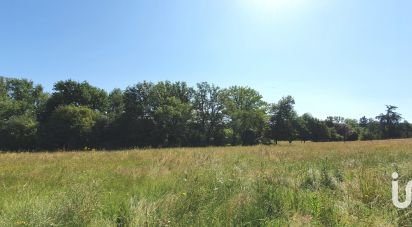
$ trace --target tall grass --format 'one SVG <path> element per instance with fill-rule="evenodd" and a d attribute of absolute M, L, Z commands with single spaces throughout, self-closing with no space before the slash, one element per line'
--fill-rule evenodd
<path fill-rule="evenodd" d="M 0 153 L 0 226 L 282 226 L 286 225 L 297 226 L 307 225 L 324 226 L 408 226 L 412 225 L 412 209 L 398 210 L 391 204 L 391 172 L 399 171 L 403 183 L 412 179 L 412 140 L 393 140 L 373 142 L 284 144 L 272 146 L 209 148 L 156 149 L 109 152 L 29 153 Z"/>

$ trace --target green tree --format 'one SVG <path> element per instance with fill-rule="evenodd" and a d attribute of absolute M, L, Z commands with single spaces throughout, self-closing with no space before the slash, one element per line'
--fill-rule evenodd
<path fill-rule="evenodd" d="M 4 101 L 7 97 L 7 85 L 6 78 L 0 76 L 0 101 Z"/>
<path fill-rule="evenodd" d="M 361 127 L 359 126 L 359 122 L 355 119 L 345 119 L 344 123 L 347 127 L 348 128 L 347 133 L 345 137 L 345 140 L 348 141 L 355 141 L 359 140 L 359 138 L 361 131 Z"/>
<path fill-rule="evenodd" d="M 53 89 L 54 91 L 48 101 L 46 106 L 45 111 L 42 115 L 42 120 L 46 120 L 51 113 L 59 106 L 64 105 L 84 106 L 96 111 L 103 113 L 107 112 L 108 102 L 108 96 L 106 92 L 102 89 L 92 86 L 87 82 L 80 83 L 72 80 L 68 80 L 64 81 L 60 81 L 55 84 Z"/>
<path fill-rule="evenodd" d="M 93 134 L 101 135 L 105 132 L 94 132 L 95 122 L 100 122 L 98 129 L 104 130 L 105 126 L 102 125 L 104 117 L 107 113 L 108 107 L 108 94 L 103 90 L 93 86 L 86 82 L 81 83 L 71 80 L 57 82 L 54 86 L 53 91 L 45 106 L 44 110 L 39 116 L 40 125 L 39 126 L 39 138 L 40 146 L 50 149 L 71 149 L 89 147 L 93 145 L 92 140 Z M 94 144 L 102 143 L 102 141 L 95 141 Z M 65 136 L 67 136 L 67 141 L 64 141 Z M 89 133 L 89 127 L 92 132 Z"/>
<path fill-rule="evenodd" d="M 82 149 L 86 147 L 92 147 L 92 142 L 93 130 L 97 120 L 99 119 L 98 113 L 87 107 L 83 106 L 76 106 L 72 104 L 70 105 L 60 105 L 51 115 L 45 126 L 45 132 L 42 136 L 48 141 L 43 141 L 46 147 L 50 149 L 63 149 L 67 150 Z"/>
<path fill-rule="evenodd" d="M 153 105 L 151 102 L 151 97 L 150 97 L 154 84 L 144 81 L 146 82 L 139 83 L 134 86 L 129 87 L 125 90 L 124 94 L 124 98 L 125 112 L 128 116 L 129 114 L 131 118 L 141 119 L 146 118 L 151 118 L 153 114 Z"/>
<path fill-rule="evenodd" d="M 405 138 L 411 138 L 412 136 L 412 126 L 409 122 L 405 120 L 401 125 L 402 133 L 402 137 Z"/>
<path fill-rule="evenodd" d="M 281 98 L 278 103 L 272 106 L 271 111 L 271 116 L 270 123 L 272 130 L 272 134 L 276 144 L 277 144 L 278 140 L 287 140 L 290 144 L 296 138 L 298 134 L 297 127 L 298 122 L 297 121 L 297 115 L 294 108 L 295 101 L 292 96 L 288 96 Z"/>
<path fill-rule="evenodd" d="M 173 83 L 166 81 L 155 84 L 144 82 L 127 88 L 124 93 L 124 112 L 121 118 L 112 124 L 112 131 L 118 132 L 117 135 L 122 135 L 120 141 L 129 146 L 179 146 L 188 145 L 189 131 L 189 123 L 192 117 L 192 108 L 191 101 L 193 90 L 187 86 L 185 82 L 179 82 Z"/>
<path fill-rule="evenodd" d="M 157 139 L 156 144 L 163 146 L 179 146 L 188 145 L 189 123 L 192 117 L 192 108 L 191 101 L 193 94 L 193 89 L 187 86 L 186 82 L 178 82 L 172 83 L 168 81 L 156 83 L 150 91 L 149 99 L 152 107 L 152 116 L 155 123 L 155 129 L 152 136 Z"/>
<path fill-rule="evenodd" d="M 33 116 L 25 115 L 15 115 L 4 121 L 0 125 L 0 149 L 2 148 L 6 150 L 14 150 L 21 151 L 34 150 L 36 147 L 37 127 L 39 125 Z"/>
<path fill-rule="evenodd" d="M 306 143 L 306 141 L 311 140 L 312 136 L 312 134 L 308 127 L 308 125 L 307 118 L 302 117 L 304 116 L 298 116 L 296 120 L 296 128 L 298 136 L 298 137 L 302 142 Z"/>
<path fill-rule="evenodd" d="M 120 100 L 120 91 L 112 92 L 109 99 L 110 101 L 109 107 L 112 111 L 117 112 L 116 117 L 111 120 L 105 132 L 107 146 L 113 148 L 145 147 L 150 146 L 155 146 L 153 135 L 155 124 L 153 117 L 153 105 L 150 99 L 151 91 L 154 85 L 151 83 L 145 81 L 126 88 L 122 95 L 122 100 Z"/>
<path fill-rule="evenodd" d="M 21 79 L 0 78 L 0 149 L 9 150 L 30 150 L 36 148 L 36 138 L 38 122 L 36 121 L 37 116 L 44 106 L 47 96 L 40 85 L 34 85 L 32 81 Z"/>
<path fill-rule="evenodd" d="M 123 92 L 121 89 L 115 89 L 109 94 L 108 99 L 108 114 L 109 114 L 111 119 L 117 118 L 123 114 L 125 110 L 125 106 Z"/>
<path fill-rule="evenodd" d="M 262 138 L 264 126 L 267 122 L 266 117 L 267 104 L 262 100 L 262 96 L 255 90 L 248 87 L 233 86 L 223 90 L 220 97 L 224 105 L 224 112 L 227 123 L 233 132 L 231 140 L 232 145 L 240 144 L 247 145 L 258 144 Z"/>
<path fill-rule="evenodd" d="M 382 139 L 383 137 L 381 128 L 380 123 L 375 120 L 371 118 L 370 119 L 369 118 L 366 127 L 362 128 L 362 130 L 360 134 L 360 139 L 363 140 L 371 140 Z"/>
<path fill-rule="evenodd" d="M 369 122 L 369 121 L 364 115 L 361 119 L 360 117 L 359 124 L 359 126 L 363 128 L 366 128 Z"/>
<path fill-rule="evenodd" d="M 333 141 L 353 141 L 358 140 L 360 132 L 359 124 L 357 120 L 351 119 L 346 119 L 340 116 L 338 116 L 332 117 L 330 116 L 326 118 L 325 123 L 326 124 L 330 131 L 330 139 Z"/>
<path fill-rule="evenodd" d="M 331 137 L 330 131 L 327 126 L 325 122 L 321 121 L 318 119 L 307 113 L 305 113 L 302 117 L 307 129 L 308 129 L 310 133 L 310 140 L 316 142 L 329 141 Z"/>
<path fill-rule="evenodd" d="M 193 103 L 194 117 L 191 136 L 191 144 L 196 145 L 222 145 L 224 141 L 224 131 L 223 112 L 224 108 L 223 104 L 219 98 L 220 92 L 220 88 L 213 85 L 208 84 L 207 82 L 197 83 L 197 89 L 194 93 Z"/>
<path fill-rule="evenodd" d="M 41 111 L 44 106 L 47 99 L 47 94 L 44 93 L 42 86 L 38 85 L 34 85 L 32 81 L 27 80 L 23 79 L 3 79 L 0 86 L 0 115 L 2 119 L 7 119 L 13 116 L 19 115 L 23 115 L 25 114 L 34 117 Z"/>
<path fill-rule="evenodd" d="M 380 122 L 382 133 L 385 139 L 386 138 L 399 138 L 400 136 L 399 124 L 401 119 L 402 119 L 401 114 L 397 113 L 396 111 L 398 107 L 390 105 L 386 105 L 386 113 L 383 113 L 376 117 L 376 119 Z"/>

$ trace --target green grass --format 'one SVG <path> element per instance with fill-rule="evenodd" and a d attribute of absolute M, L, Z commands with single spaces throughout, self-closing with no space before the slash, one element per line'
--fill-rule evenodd
<path fill-rule="evenodd" d="M 396 170 L 401 174 L 402 190 L 405 182 L 412 179 L 412 140 L 394 140 L 388 141 L 337 143 L 298 143 L 269 146 L 210 148 L 155 149 L 112 152 L 30 153 L 0 153 L 0 226 L 283 226 L 287 225 L 294 226 L 310 225 L 319 226 L 412 226 L 412 209 L 398 210 L 391 204 L 391 173 Z"/>

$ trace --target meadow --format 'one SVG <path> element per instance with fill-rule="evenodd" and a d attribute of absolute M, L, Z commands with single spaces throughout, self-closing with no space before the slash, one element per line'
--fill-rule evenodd
<path fill-rule="evenodd" d="M 391 174 L 395 171 L 399 172 L 402 191 L 406 182 L 412 179 L 412 140 L 388 140 L 384 141 L 313 143 L 284 143 L 268 146 L 149 149 L 118 151 L 11 153 L 4 152 L 0 154 L 0 226 L 288 226 L 412 226 L 412 208 L 401 210 L 395 208 L 391 201 Z"/>

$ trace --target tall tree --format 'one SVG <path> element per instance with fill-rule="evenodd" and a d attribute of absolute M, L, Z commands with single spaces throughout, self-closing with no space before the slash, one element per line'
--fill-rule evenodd
<path fill-rule="evenodd" d="M 366 126 L 367 127 L 363 127 L 360 135 L 360 139 L 363 140 L 369 140 L 382 139 L 383 137 L 380 122 L 379 122 L 372 118 L 370 118 L 369 120 L 368 118 L 368 122 Z"/>
<path fill-rule="evenodd" d="M 48 96 L 43 92 L 43 88 L 39 85 L 34 85 L 32 81 L 21 79 L 0 78 L 0 149 L 9 150 L 27 150 L 34 149 L 36 145 L 37 129 L 38 123 L 36 119 L 38 114 L 42 109 Z"/>
<path fill-rule="evenodd" d="M 78 82 L 70 80 L 56 82 L 54 86 L 53 92 L 48 100 L 43 112 L 39 116 L 40 125 L 39 128 L 39 142 L 42 147 L 50 148 L 51 147 L 55 149 L 62 148 L 70 149 L 93 145 L 90 138 L 92 134 L 88 134 L 91 129 L 95 127 L 96 122 L 106 116 L 108 104 L 108 94 L 103 90 L 93 86 L 86 82 Z M 69 141 L 64 142 L 64 136 L 68 136 Z M 100 129 L 105 128 L 100 125 Z"/>
<path fill-rule="evenodd" d="M 117 118 L 118 117 L 124 113 L 125 109 L 125 105 L 124 101 L 123 92 L 121 89 L 115 89 L 109 94 L 108 99 L 108 109 L 107 111 L 111 119 Z"/>
<path fill-rule="evenodd" d="M 304 117 L 302 116 L 298 116 L 296 120 L 296 129 L 298 136 L 298 137 L 302 142 L 306 143 L 306 141 L 311 140 L 312 136 L 312 132 L 310 131 L 308 127 L 308 123 Z"/>
<path fill-rule="evenodd" d="M 155 84 L 144 82 L 136 85 L 132 87 L 128 87 L 124 93 L 124 114 L 122 114 L 122 118 L 115 122 L 112 128 L 117 129 L 121 128 L 119 134 L 121 134 L 124 142 L 128 146 L 182 146 L 188 144 L 189 120 L 190 122 L 192 109 L 191 102 L 193 91 L 185 82 L 180 82 L 172 83 L 167 81 Z"/>
<path fill-rule="evenodd" d="M 405 120 L 402 124 L 402 137 L 405 138 L 411 138 L 412 136 L 412 126 L 409 122 Z"/>
<path fill-rule="evenodd" d="M 369 122 L 368 117 L 367 119 L 364 115 L 361 119 L 360 117 L 359 124 L 359 126 L 363 128 L 366 128 Z"/>
<path fill-rule="evenodd" d="M 359 140 L 359 136 L 361 132 L 361 128 L 359 125 L 359 124 L 358 120 L 354 119 L 345 119 L 344 124 L 345 124 L 347 128 L 347 132 L 344 138 L 345 138 L 345 141 L 355 141 Z"/>
<path fill-rule="evenodd" d="M 302 118 L 305 123 L 307 129 L 309 130 L 310 134 L 310 140 L 314 141 L 315 142 L 329 141 L 331 137 L 330 132 L 325 122 L 321 121 L 318 119 L 307 113 L 305 113 L 302 117 Z"/>
<path fill-rule="evenodd" d="M 330 116 L 326 118 L 325 123 L 328 127 L 330 131 L 330 139 L 333 141 L 351 141 L 358 140 L 358 139 L 360 132 L 359 125 L 357 121 L 358 120 L 350 119 L 346 119 L 340 116 L 338 116 L 332 117 Z"/>
<path fill-rule="evenodd" d="M 110 122 L 107 134 L 107 139 L 111 144 L 110 146 L 125 148 L 132 147 L 140 147 L 155 146 L 153 135 L 154 130 L 153 105 L 150 97 L 154 84 L 145 81 L 129 87 L 123 92 L 123 101 L 117 100 L 116 102 L 114 97 L 119 96 L 118 92 L 111 95 L 111 108 L 120 110 L 121 106 L 124 105 L 124 111 L 117 118 Z"/>
<path fill-rule="evenodd" d="M 191 143 L 198 145 L 222 145 L 223 143 L 224 132 L 223 111 L 224 107 L 223 104 L 219 98 L 220 92 L 220 88 L 216 86 L 208 84 L 207 82 L 197 83 L 197 89 L 194 93 L 193 105 L 194 115 L 194 120 L 193 125 L 195 133 Z"/>
<path fill-rule="evenodd" d="M 53 112 L 45 126 L 47 132 L 46 136 L 47 140 L 45 143 L 45 147 L 49 149 L 68 149 L 66 150 L 82 149 L 86 147 L 90 147 L 93 145 L 92 141 L 93 129 L 98 119 L 98 113 L 87 107 L 71 105 L 61 105 Z"/>
<path fill-rule="evenodd" d="M 3 94 L 0 99 L 2 102 L 0 105 L 6 105 L 0 110 L 3 118 L 7 118 L 12 116 L 26 114 L 34 117 L 41 111 L 44 106 L 47 99 L 47 94 L 44 93 L 41 85 L 34 85 L 33 82 L 25 79 L 5 79 L 0 86 L 0 90 Z"/>
<path fill-rule="evenodd" d="M 297 136 L 297 114 L 294 108 L 295 101 L 292 96 L 288 96 L 281 98 L 278 103 L 272 106 L 270 123 L 272 130 L 273 137 L 277 145 L 278 140 L 287 140 L 290 144 Z"/>
<path fill-rule="evenodd" d="M 45 111 L 42 115 L 43 119 L 48 117 L 58 106 L 65 105 L 84 106 L 96 111 L 103 113 L 107 112 L 108 100 L 108 96 L 106 92 L 102 89 L 92 86 L 87 82 L 82 82 L 82 83 L 71 80 L 64 81 L 60 81 L 55 84 L 53 89 L 54 91 L 48 101 L 46 107 Z"/>
<path fill-rule="evenodd" d="M 224 111 L 228 124 L 232 131 L 231 140 L 232 145 L 241 144 L 246 145 L 250 145 L 258 143 L 262 139 L 264 126 L 266 122 L 267 103 L 262 100 L 262 96 L 255 90 L 248 87 L 233 86 L 222 91 L 221 98 L 225 108 Z"/>
<path fill-rule="evenodd" d="M 165 82 L 160 82 L 153 87 L 150 92 L 150 102 L 152 106 L 153 116 L 155 126 L 155 130 L 153 136 L 157 139 L 156 143 L 161 146 L 182 146 L 188 144 L 189 122 L 191 118 L 192 108 L 191 101 L 193 94 L 193 89 L 187 86 L 186 82 L 178 82 L 172 83 L 167 81 Z"/>
<path fill-rule="evenodd" d="M 399 126 L 400 120 L 402 119 L 401 114 L 397 113 L 396 111 L 398 107 L 390 105 L 386 105 L 386 113 L 383 113 L 376 117 L 376 119 L 380 122 L 382 131 L 384 138 L 398 138 L 400 137 Z"/>

